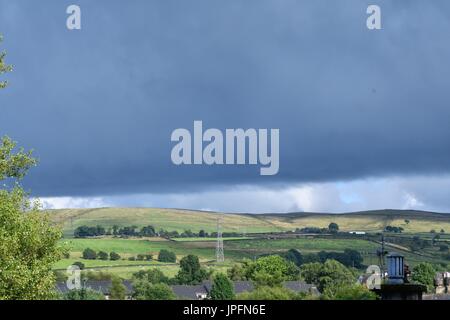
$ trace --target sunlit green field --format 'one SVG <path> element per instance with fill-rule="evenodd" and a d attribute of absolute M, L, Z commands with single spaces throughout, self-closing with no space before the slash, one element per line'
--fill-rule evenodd
<path fill-rule="evenodd" d="M 279 215 L 233 215 L 183 210 L 161 209 L 136 209 L 106 208 L 100 209 L 62 210 L 50 211 L 50 216 L 55 223 L 63 227 L 65 236 L 61 242 L 70 250 L 70 258 L 62 260 L 55 264 L 54 268 L 62 270 L 77 261 L 83 262 L 88 270 L 92 270 L 113 273 L 125 278 L 130 278 L 133 273 L 143 269 L 157 268 L 169 276 L 173 276 L 178 272 L 180 259 L 189 254 L 198 256 L 202 265 L 214 272 L 224 272 L 230 267 L 246 258 L 254 259 L 261 255 L 284 252 L 290 249 L 298 249 L 302 254 L 324 251 L 332 251 L 341 252 L 347 249 L 357 250 L 362 254 L 366 265 L 379 263 L 376 252 L 380 245 L 375 238 L 370 239 L 334 237 L 332 235 L 310 236 L 295 238 L 274 239 L 269 235 L 256 233 L 291 231 L 297 228 L 310 227 L 326 228 L 330 222 L 337 222 L 341 231 L 355 231 L 378 232 L 388 225 L 404 228 L 404 233 L 389 235 L 393 237 L 413 237 L 418 235 L 423 239 L 431 240 L 434 236 L 430 231 L 435 230 L 441 237 L 440 242 L 445 243 L 450 240 L 450 216 L 446 215 L 411 211 L 394 211 L 388 210 L 339 215 L 302 213 Z M 225 264 L 214 265 L 216 244 L 215 238 L 177 238 L 170 240 L 159 238 L 119 238 L 109 237 L 82 239 L 73 239 L 73 231 L 77 226 L 86 225 L 93 226 L 100 225 L 107 228 L 114 226 L 139 226 L 153 225 L 156 229 L 163 228 L 169 231 L 176 230 L 180 232 L 189 229 L 196 233 L 202 229 L 208 232 L 216 232 L 218 216 L 223 218 L 221 224 L 223 232 L 238 232 L 246 235 L 241 237 L 224 238 Z M 413 253 L 405 246 L 386 244 L 388 251 L 400 251 L 411 266 L 423 261 L 427 261 L 437 264 L 446 264 L 438 246 L 426 248 L 417 253 Z M 82 260 L 82 251 L 87 248 L 108 253 L 113 251 L 121 255 L 121 259 L 116 261 L 90 260 Z M 174 252 L 177 257 L 177 264 L 168 264 L 156 262 L 158 254 L 162 248 Z M 153 254 L 153 261 L 130 261 L 129 257 L 135 257 L 139 254 Z M 441 234 L 441 229 L 447 232 Z"/>
<path fill-rule="evenodd" d="M 356 239 L 333 239 L 311 238 L 301 238 L 299 239 L 281 239 L 273 240 L 265 239 L 247 240 L 227 242 L 226 244 L 226 248 L 230 249 L 260 251 L 285 251 L 291 249 L 296 249 L 303 252 L 334 251 L 342 251 L 345 249 L 352 249 L 362 251 L 374 251 L 378 246 L 377 244 L 369 241 Z"/>
<path fill-rule="evenodd" d="M 186 255 L 187 253 L 199 256 L 201 260 L 213 260 L 215 255 L 214 247 L 208 246 L 197 245 L 193 242 L 178 242 L 165 240 L 161 239 L 157 240 L 131 239 L 105 238 L 99 239 L 69 239 L 64 241 L 64 243 L 69 249 L 71 253 L 71 256 L 80 257 L 83 250 L 89 248 L 97 251 L 104 251 L 109 253 L 114 251 L 124 257 L 140 254 L 152 254 L 155 259 L 161 249 L 172 251 L 179 257 Z"/>
<path fill-rule="evenodd" d="M 169 265 L 164 263 L 160 263 L 156 261 L 131 261 L 124 259 L 114 261 L 108 260 L 98 260 L 100 259 L 93 260 L 89 260 L 78 258 L 71 258 L 67 259 L 63 259 L 59 261 L 54 265 L 54 269 L 65 269 L 70 266 L 79 261 L 83 263 L 86 268 L 93 268 L 126 267 L 131 267 L 144 266 L 142 267 L 152 266 L 159 267 Z"/>

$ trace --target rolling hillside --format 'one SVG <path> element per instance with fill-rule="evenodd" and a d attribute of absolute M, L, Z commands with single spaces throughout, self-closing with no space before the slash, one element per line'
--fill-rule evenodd
<path fill-rule="evenodd" d="M 434 228 L 438 232 L 442 229 L 450 233 L 450 214 L 404 210 L 384 210 L 337 214 L 307 213 L 272 214 L 253 215 L 247 214 L 224 214 L 209 212 L 172 209 L 144 208 L 99 208 L 97 209 L 74 209 L 52 210 L 48 211 L 53 222 L 62 226 L 66 237 L 71 237 L 75 228 L 82 225 L 112 227 L 113 225 L 124 226 L 134 225 L 140 227 L 147 225 L 152 225 L 157 229 L 161 229 L 183 231 L 187 229 L 197 232 L 202 229 L 208 232 L 216 231 L 217 217 L 222 217 L 222 227 L 224 232 L 254 233 L 287 231 L 305 227 L 327 227 L 330 222 L 338 223 L 342 231 L 380 231 L 387 225 L 404 227 L 405 232 L 417 233 L 422 232 L 428 232 Z"/>

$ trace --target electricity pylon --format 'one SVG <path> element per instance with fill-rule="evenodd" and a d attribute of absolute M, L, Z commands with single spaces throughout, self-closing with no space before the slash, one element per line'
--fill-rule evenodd
<path fill-rule="evenodd" d="M 216 261 L 217 263 L 221 263 L 224 262 L 224 253 L 223 242 L 221 226 L 221 218 L 218 218 L 217 221 L 217 234 L 216 253 Z"/>

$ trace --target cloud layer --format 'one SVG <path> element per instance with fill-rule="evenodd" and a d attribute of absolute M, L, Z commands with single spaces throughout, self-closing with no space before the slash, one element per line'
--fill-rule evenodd
<path fill-rule="evenodd" d="M 443 212 L 449 212 L 450 202 L 448 195 L 450 188 L 450 176 L 414 176 L 410 177 L 396 177 L 374 178 L 344 182 L 312 183 L 284 186 L 273 188 L 246 186 L 235 187 L 211 191 L 163 194 L 159 195 L 151 194 L 139 194 L 122 196 L 82 197 L 43 198 L 42 202 L 46 208 L 79 208 L 102 207 L 163 207 L 196 209 L 212 211 L 254 213 L 319 212 L 327 212 L 336 213 L 382 209 L 410 209 Z"/>
<path fill-rule="evenodd" d="M 337 182 L 376 177 L 418 175 L 443 175 L 450 172 L 450 110 L 449 106 L 450 52 L 450 1 L 377 1 L 382 8 L 383 30 L 374 32 L 366 29 L 366 9 L 370 1 L 349 0 L 337 1 L 214 0 L 160 1 L 135 0 L 126 4 L 119 0 L 79 1 L 83 19 L 81 31 L 68 31 L 65 27 L 65 1 L 49 0 L 44 2 L 0 0 L 0 30 L 4 35 L 9 62 L 16 66 L 9 78 L 11 87 L 0 93 L 0 134 L 8 134 L 26 147 L 34 148 L 41 161 L 40 165 L 24 183 L 38 196 L 94 198 L 101 195 L 153 194 L 156 203 L 178 206 L 218 207 L 212 203 L 198 201 L 205 190 L 218 189 L 217 193 L 209 193 L 224 210 L 231 210 L 229 203 L 245 194 L 254 199 L 243 211 L 259 211 L 258 202 L 267 204 L 265 208 L 283 211 L 302 209 L 339 211 L 352 205 L 342 205 Z M 193 120 L 202 120 L 207 128 L 280 128 L 280 173 L 273 177 L 260 177 L 256 166 L 210 167 L 206 166 L 174 167 L 170 160 L 170 133 L 177 128 L 192 128 Z M 370 205 L 390 207 L 390 194 L 384 193 Z M 279 184 L 285 185 L 283 194 L 269 190 Z M 431 200 L 436 192 L 424 188 L 421 192 Z M 195 196 L 183 197 L 186 190 L 198 192 Z M 320 200 L 326 193 L 331 205 Z M 285 204 L 270 205 L 278 199 Z M 224 194 L 220 188 L 232 189 Z"/>

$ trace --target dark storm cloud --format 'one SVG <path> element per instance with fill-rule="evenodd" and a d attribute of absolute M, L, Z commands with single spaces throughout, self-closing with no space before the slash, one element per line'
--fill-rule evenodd
<path fill-rule="evenodd" d="M 34 148 L 41 161 L 26 183 L 38 195 L 85 195 L 148 192 L 172 192 L 215 185 L 283 183 L 341 180 L 369 176 L 450 172 L 450 89 L 450 3 L 446 1 L 375 1 L 382 7 L 383 31 L 368 31 L 365 25 L 367 6 L 374 1 L 219 0 L 161 1 L 76 1 L 82 8 L 82 31 L 68 31 L 65 27 L 65 8 L 74 1 L 0 1 L 0 31 L 5 37 L 4 48 L 8 50 L 8 62 L 15 64 L 15 72 L 8 76 L 11 86 L 0 93 L 0 134 L 8 134 L 25 146 Z M 204 127 L 227 128 L 280 128 L 280 173 L 275 177 L 261 177 L 256 166 L 236 167 L 174 167 L 170 160 L 170 133 L 177 128 L 192 128 L 193 120 L 203 120 Z"/>

